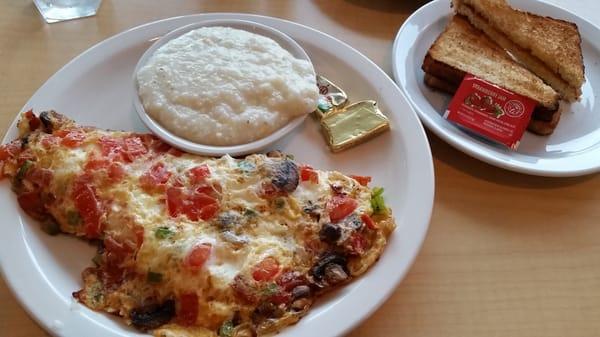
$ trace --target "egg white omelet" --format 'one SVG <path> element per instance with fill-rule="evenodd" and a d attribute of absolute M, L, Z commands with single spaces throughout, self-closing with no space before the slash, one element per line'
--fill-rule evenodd
<path fill-rule="evenodd" d="M 39 220 L 49 233 L 67 233 L 98 243 L 94 265 L 82 272 L 83 288 L 72 295 L 91 309 L 122 316 L 127 323 L 158 336 L 208 336 L 237 337 L 269 334 L 295 322 L 307 313 L 316 297 L 351 280 L 366 271 L 379 257 L 394 226 L 390 211 L 383 203 L 380 190 L 367 187 L 370 178 L 316 170 L 281 153 L 257 154 L 238 159 L 229 156 L 210 158 L 181 153 L 150 135 L 100 130 L 81 126 L 55 112 L 42 112 L 39 117 L 27 111 L 19 123 L 21 138 L 0 147 L 0 173 L 11 178 L 20 206 L 31 216 Z"/>

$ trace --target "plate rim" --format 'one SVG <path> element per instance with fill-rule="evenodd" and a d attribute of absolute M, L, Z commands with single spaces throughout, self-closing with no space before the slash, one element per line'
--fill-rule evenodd
<path fill-rule="evenodd" d="M 452 15 L 451 0 L 433 0 L 418 9 L 405 20 L 395 36 L 392 49 L 392 67 L 394 79 L 413 107 L 422 123 L 437 136 L 456 149 L 471 157 L 500 168 L 523 174 L 546 177 L 574 177 L 594 174 L 600 172 L 600 162 L 594 165 L 588 165 L 584 167 L 571 167 L 566 169 L 559 167 L 544 168 L 522 162 L 512 156 L 512 160 L 504 159 L 495 155 L 501 152 L 477 141 L 472 137 L 463 133 L 454 134 L 450 131 L 444 125 L 433 120 L 421 106 L 417 104 L 406 88 L 410 84 L 404 82 L 402 76 L 403 62 L 399 62 L 398 56 L 404 34 L 411 23 L 426 14 L 434 14 L 430 19 L 431 24 L 438 20 Z M 577 20 L 576 24 L 580 26 L 579 21 L 595 30 L 600 34 L 600 27 L 573 12 L 558 5 L 539 0 L 534 0 L 535 4 L 563 12 Z M 551 159 L 528 155 L 533 158 L 562 162 L 575 156 L 581 156 L 581 152 L 570 156 Z M 583 152 L 584 153 L 591 151 L 600 155 L 600 145 Z"/>
<path fill-rule="evenodd" d="M 253 14 L 239 13 L 221 13 L 204 13 L 172 17 L 145 23 L 122 31 L 95 44 L 72 59 L 52 75 L 35 92 L 25 104 L 21 111 L 25 111 L 32 102 L 49 83 L 57 80 L 59 74 L 83 57 L 98 48 L 102 48 L 127 34 L 136 34 L 137 30 L 151 29 L 153 25 L 167 25 L 171 22 L 183 22 L 179 26 L 185 25 L 186 20 L 200 21 L 215 18 L 244 18 L 264 20 L 292 26 L 298 29 L 302 29 L 323 39 L 329 39 L 348 49 L 354 57 L 369 65 L 369 72 L 377 72 L 387 83 L 388 87 L 405 100 L 406 107 L 409 111 L 407 118 L 414 119 L 414 129 L 406 131 L 415 137 L 410 140 L 420 143 L 418 147 L 405 146 L 407 158 L 413 159 L 414 163 L 408 161 L 407 169 L 413 167 L 412 178 L 405 183 L 407 192 L 419 192 L 417 198 L 420 212 L 415 212 L 403 214 L 404 221 L 411 219 L 415 221 L 409 223 L 409 227 L 414 235 L 414 239 L 410 245 L 415 248 L 406 257 L 407 262 L 405 268 L 394 272 L 392 286 L 380 292 L 377 300 L 367 303 L 351 295 L 353 301 L 362 305 L 361 309 L 348 313 L 353 317 L 339 326 L 323 324 L 319 327 L 324 327 L 327 335 L 338 336 L 348 332 L 369 317 L 390 297 L 411 267 L 421 249 L 429 227 L 433 210 L 435 194 L 435 179 L 433 161 L 431 150 L 425 131 L 415 111 L 405 94 L 390 77 L 376 64 L 370 59 L 348 44 L 328 34 L 308 26 L 284 19 Z M 6 254 L 0 254 L 0 272 L 10 290 L 30 316 L 49 333 L 56 336 L 62 336 L 67 334 L 37 310 L 38 308 L 28 306 L 25 291 L 18 289 L 17 284 L 18 280 L 12 278 L 12 274 L 4 261 Z M 84 313 L 74 323 L 79 323 L 85 321 L 86 327 L 102 324 Z M 4 144 L 8 139 L 9 135 L 16 125 L 19 115 L 17 115 L 9 127 L 3 139 Z M 291 326 L 283 331 L 281 335 L 298 335 L 290 332 L 295 327 Z M 103 326 L 103 330 L 97 329 L 90 334 L 96 336 L 97 331 L 104 332 L 111 331 L 110 327 Z M 112 331 L 116 334 L 128 333 L 124 324 L 119 331 Z M 408 205 L 417 203 L 409 200 Z M 31 257 L 28 261 L 38 262 Z M 383 91 L 385 86 L 378 89 Z M 354 282 L 359 282 L 362 277 Z"/>

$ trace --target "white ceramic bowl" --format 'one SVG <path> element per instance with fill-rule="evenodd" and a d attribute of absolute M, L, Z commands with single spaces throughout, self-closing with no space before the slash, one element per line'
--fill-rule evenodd
<path fill-rule="evenodd" d="M 147 114 L 138 94 L 137 74 L 139 70 L 155 52 L 159 48 L 168 42 L 190 31 L 203 27 L 213 27 L 218 26 L 235 28 L 247 31 L 273 39 L 283 48 L 290 52 L 296 58 L 306 60 L 312 64 L 310 58 L 301 46 L 290 37 L 278 30 L 262 24 L 245 20 L 224 19 L 205 21 L 184 26 L 170 32 L 159 39 L 142 55 L 136 66 L 133 74 L 134 96 L 133 100 L 136 111 L 143 122 L 151 131 L 167 143 L 182 150 L 192 153 L 213 156 L 219 156 L 227 154 L 234 156 L 254 153 L 274 143 L 288 134 L 303 123 L 307 115 L 300 116 L 293 119 L 281 128 L 266 137 L 249 143 L 229 146 L 219 146 L 200 144 L 175 135 Z"/>

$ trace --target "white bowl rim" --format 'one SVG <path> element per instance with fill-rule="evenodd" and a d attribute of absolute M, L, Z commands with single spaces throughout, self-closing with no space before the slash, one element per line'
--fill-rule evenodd
<path fill-rule="evenodd" d="M 188 152 L 202 155 L 217 156 L 225 155 L 238 156 L 257 152 L 276 142 L 290 133 L 304 122 L 308 114 L 294 118 L 282 127 L 267 136 L 249 143 L 229 146 L 220 146 L 200 144 L 176 135 L 163 126 L 147 114 L 138 94 L 137 74 L 139 70 L 155 52 L 159 48 L 171 40 L 193 30 L 205 27 L 213 27 L 220 26 L 246 30 L 273 39 L 283 48 L 290 52 L 294 57 L 308 61 L 314 69 L 312 62 L 304 49 L 293 39 L 281 31 L 266 25 L 249 20 L 231 19 L 213 19 L 186 25 L 173 30 L 159 38 L 148 48 L 140 58 L 132 74 L 133 88 L 133 104 L 138 115 L 144 124 L 157 136 L 167 143 L 175 147 Z M 253 31 L 259 28 L 259 32 Z"/>

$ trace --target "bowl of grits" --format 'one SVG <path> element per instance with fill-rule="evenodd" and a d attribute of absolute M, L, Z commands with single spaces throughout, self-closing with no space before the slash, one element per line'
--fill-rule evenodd
<path fill-rule="evenodd" d="M 308 114 L 315 110 L 318 103 L 318 90 L 315 71 L 309 57 L 300 45 L 288 36 L 273 28 L 250 21 L 238 20 L 215 20 L 196 23 L 179 28 L 161 37 L 141 57 L 134 71 L 133 79 L 135 92 L 134 105 L 139 116 L 148 128 L 166 142 L 187 152 L 215 156 L 227 154 L 240 155 L 256 152 L 274 143 L 301 125 Z"/>

